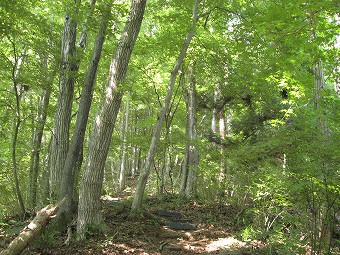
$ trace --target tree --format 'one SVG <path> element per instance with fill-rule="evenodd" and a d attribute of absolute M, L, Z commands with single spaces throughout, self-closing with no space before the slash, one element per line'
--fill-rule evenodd
<path fill-rule="evenodd" d="M 79 234 L 80 238 L 85 238 L 85 233 L 86 229 L 89 225 L 98 226 L 103 222 L 100 213 L 100 196 L 102 189 L 104 171 L 104 167 L 109 147 L 112 134 L 122 98 L 126 73 L 130 57 L 139 32 L 145 10 L 146 0 L 132 0 L 131 5 L 130 12 L 120 39 L 118 42 L 111 64 L 108 85 L 106 92 L 105 99 L 96 117 L 92 133 L 90 139 L 90 145 L 85 163 L 83 176 L 80 185 L 78 213 L 77 230 Z"/>
<path fill-rule="evenodd" d="M 74 195 L 74 189 L 77 183 L 75 183 L 75 177 L 82 162 L 82 152 L 88 118 L 92 100 L 93 89 L 94 87 L 97 70 L 101 55 L 103 45 L 110 16 L 111 4 L 106 3 L 103 12 L 99 28 L 97 34 L 92 55 L 85 77 L 84 85 L 83 85 L 76 122 L 70 146 L 67 153 L 66 160 L 64 164 L 63 173 L 59 194 L 59 199 L 67 197 L 66 203 L 61 206 L 59 216 L 63 224 L 68 223 L 72 220 L 73 212 L 75 208 Z"/>
<path fill-rule="evenodd" d="M 199 156 L 197 146 L 197 126 L 196 122 L 197 116 L 196 112 L 197 102 L 195 74 L 195 62 L 189 64 L 188 71 L 188 85 L 182 89 L 185 95 L 186 109 L 186 136 L 187 134 L 186 142 L 185 157 L 183 162 L 181 192 L 182 196 L 188 199 L 197 197 L 197 186 L 198 170 Z"/>
<path fill-rule="evenodd" d="M 70 222 L 72 215 L 72 205 L 77 203 L 77 193 L 80 188 L 78 229 L 84 237 L 87 229 L 101 225 L 100 202 L 102 191 L 112 196 L 118 191 L 114 186 L 120 172 L 127 188 L 135 189 L 135 178 L 139 178 L 132 207 L 137 211 L 141 208 L 143 195 L 182 195 L 193 200 L 221 202 L 221 211 L 227 204 L 241 211 L 239 226 L 250 239 L 266 236 L 266 246 L 276 253 L 303 253 L 300 249 L 309 249 L 310 254 L 331 253 L 331 232 L 334 227 L 334 215 L 339 205 L 339 106 L 339 25 L 338 4 L 335 0 L 323 1 L 284 0 L 270 1 L 250 0 L 238 1 L 195 1 L 200 13 L 192 22 L 188 21 L 194 1 L 164 1 L 149 0 L 145 15 L 142 1 L 132 1 L 130 17 L 128 1 L 69 1 L 63 4 L 59 1 L 29 1 L 18 0 L 0 2 L 0 194 L 0 216 L 23 214 L 24 210 L 42 207 L 49 202 L 40 194 L 51 193 L 45 183 L 48 178 L 48 158 L 52 156 L 51 174 L 62 176 L 61 182 L 52 180 L 52 195 L 69 198 L 62 208 L 60 216 Z M 60 32 L 65 28 L 64 46 L 70 42 L 76 53 L 60 54 Z M 86 156 L 83 178 L 79 184 L 78 177 L 83 172 L 81 168 L 83 152 Z M 70 98 L 59 87 L 63 84 L 65 89 L 74 88 Z M 69 33 L 74 26 L 77 22 L 77 47 L 75 41 L 75 34 Z M 63 24 L 66 7 L 70 18 Z M 104 43 L 105 22 L 114 29 L 107 29 Z M 62 142 L 58 150 L 55 137 Z M 18 192 L 24 206 L 19 206 Z M 122 128 L 115 128 L 117 120 Z M 112 52 L 117 47 L 113 57 L 107 52 Z M 141 15 L 144 23 L 140 29 Z M 48 149 L 50 139 L 54 144 Z M 56 73 L 59 79 L 52 80 Z M 93 86 L 96 79 L 99 86 Z M 62 120 L 62 114 L 69 115 Z M 112 11 L 112 16 L 105 14 Z"/>
<path fill-rule="evenodd" d="M 55 115 L 53 131 L 53 136 L 51 145 L 50 160 L 50 187 L 51 197 L 55 199 L 57 197 L 63 173 L 63 169 L 69 146 L 69 134 L 74 87 L 79 66 L 76 55 L 77 14 L 79 10 L 80 0 L 75 0 L 70 8 L 70 12 L 65 15 L 63 35 L 61 49 L 61 58 L 59 79 L 58 102 Z"/>
<path fill-rule="evenodd" d="M 167 111 L 171 100 L 177 75 L 181 65 L 185 57 L 191 41 L 195 33 L 197 18 L 198 20 L 198 9 L 199 1 L 195 0 L 193 9 L 192 22 L 192 26 L 188 34 L 185 42 L 178 57 L 177 61 L 172 70 L 167 92 L 163 105 L 160 111 L 150 145 L 148 152 L 147 158 L 140 176 L 138 182 L 134 196 L 134 198 L 131 209 L 131 214 L 136 215 L 141 208 L 145 187 L 149 176 L 156 151 L 157 146 L 161 133 L 162 127 L 165 117 Z"/>
<path fill-rule="evenodd" d="M 13 172 L 15 184 L 16 193 L 21 210 L 22 215 L 24 216 L 26 212 L 19 181 L 18 173 L 17 152 L 17 146 L 19 130 L 22 121 L 21 112 L 21 108 L 20 104 L 22 93 L 21 86 L 18 81 L 20 70 L 20 68 L 23 63 L 25 56 L 25 50 L 21 56 L 17 51 L 15 42 L 12 42 L 14 55 L 14 61 L 12 69 L 12 77 L 13 87 L 15 98 L 16 107 L 15 116 L 15 120 L 13 124 L 13 131 L 12 154 Z"/>
<path fill-rule="evenodd" d="M 28 201 L 30 209 L 37 206 L 37 189 L 40 164 L 40 155 L 43 133 L 45 124 L 47 116 L 47 112 L 51 93 L 51 89 L 49 88 L 42 91 L 41 98 L 37 115 L 37 125 L 34 129 L 32 137 L 32 146 L 33 148 L 31 154 L 30 162 L 29 185 L 29 192 L 28 190 L 29 197 Z"/>

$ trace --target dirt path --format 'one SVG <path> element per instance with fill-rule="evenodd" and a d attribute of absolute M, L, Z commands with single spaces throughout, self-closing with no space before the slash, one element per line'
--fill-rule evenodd
<path fill-rule="evenodd" d="M 107 197 L 103 202 L 103 213 L 107 227 L 102 235 L 94 235 L 85 242 L 81 243 L 75 243 L 68 246 L 64 245 L 65 237 L 58 237 L 45 243 L 44 239 L 37 240 L 37 244 L 27 250 L 24 254 L 58 255 L 61 254 L 78 255 L 83 254 L 105 254 L 109 255 L 122 254 L 159 255 L 165 254 L 169 255 L 202 254 L 224 254 L 222 255 L 261 254 L 254 251 L 254 247 L 238 240 L 235 234 L 238 230 L 233 222 L 238 212 L 236 209 L 227 206 L 211 205 L 205 205 L 197 203 L 184 203 L 176 198 L 150 198 L 145 201 L 144 206 L 146 209 L 141 219 L 133 221 L 128 218 L 131 202 L 129 199 Z M 90 236 L 95 233 L 89 233 Z"/>
<path fill-rule="evenodd" d="M 135 221 L 128 220 L 128 215 L 130 207 L 129 201 L 109 200 L 104 200 L 104 212 L 108 229 L 104 237 L 90 239 L 83 248 L 78 244 L 69 248 L 58 249 L 45 254 L 126 254 L 155 255 L 166 254 L 170 255 L 183 254 L 245 254 L 240 249 L 249 249 L 244 242 L 242 242 L 233 237 L 231 233 L 235 232 L 227 215 L 235 215 L 237 212 L 230 210 L 227 213 L 227 207 L 223 208 L 219 208 L 215 206 L 204 206 L 196 203 L 184 204 L 180 201 L 164 200 L 159 200 L 155 198 L 151 198 L 146 201 L 145 206 L 146 210 L 142 219 Z M 171 216 L 161 215 L 165 213 Z M 234 253 L 225 253 L 228 251 Z"/>

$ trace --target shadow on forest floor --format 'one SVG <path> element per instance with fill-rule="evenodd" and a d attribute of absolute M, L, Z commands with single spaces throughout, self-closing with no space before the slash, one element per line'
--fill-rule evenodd
<path fill-rule="evenodd" d="M 38 238 L 32 246 L 23 253 L 27 255 L 39 254 L 46 255 L 70 254 L 74 255 L 81 254 L 127 254 L 156 255 L 167 254 L 172 255 L 179 254 L 209 254 L 232 255 L 255 254 L 274 254 L 261 242 L 244 243 L 236 235 L 240 232 L 235 223 L 235 219 L 240 212 L 236 207 L 214 204 L 201 204 L 196 202 L 186 203 L 175 197 L 165 197 L 161 198 L 153 197 L 146 199 L 144 206 L 145 210 L 141 219 L 132 221 L 128 218 L 131 202 L 131 198 L 112 198 L 107 195 L 103 201 L 103 213 L 107 227 L 104 234 L 93 237 L 82 243 L 77 242 L 68 246 L 64 245 L 65 237 L 42 236 Z"/>

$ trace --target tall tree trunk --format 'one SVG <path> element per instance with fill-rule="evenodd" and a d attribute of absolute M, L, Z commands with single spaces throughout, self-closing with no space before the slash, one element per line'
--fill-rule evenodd
<path fill-rule="evenodd" d="M 196 122 L 197 118 L 196 111 L 196 87 L 194 73 L 194 63 L 190 63 L 188 70 L 188 80 L 186 88 L 184 90 L 185 94 L 186 108 L 186 130 L 187 138 L 186 151 L 185 155 L 186 159 L 183 161 L 186 163 L 185 166 L 187 170 L 185 171 L 187 175 L 182 177 L 186 180 L 185 189 L 183 194 L 186 199 L 190 199 L 197 196 L 197 177 L 198 163 L 199 159 L 198 152 L 196 145 L 197 141 L 197 135 Z"/>
<path fill-rule="evenodd" d="M 188 165 L 188 161 L 189 155 L 188 157 L 189 149 L 189 144 L 190 143 L 186 142 L 184 154 L 184 157 L 182 161 L 181 168 L 181 174 L 180 191 L 179 192 L 182 197 L 185 197 L 185 193 L 187 186 L 188 172 L 189 170 Z M 186 86 L 185 85 L 185 78 L 184 71 L 182 71 L 180 78 L 180 83 L 182 87 L 183 93 L 183 94 L 187 94 Z M 185 133 L 186 131 L 185 137 L 188 138 L 189 136 L 189 128 L 187 128 L 189 125 L 189 119 L 186 115 L 186 121 L 185 128 L 186 126 Z M 187 95 L 184 97 L 186 104 L 186 111 L 188 111 L 187 106 Z M 212 129 L 213 127 L 213 121 L 212 123 Z"/>
<path fill-rule="evenodd" d="M 51 91 L 51 87 L 53 83 L 57 70 L 54 68 L 52 72 L 46 77 L 45 84 L 46 89 L 43 90 L 40 99 L 37 109 L 36 117 L 34 121 L 32 136 L 32 149 L 30 157 L 29 185 L 28 190 L 28 205 L 32 210 L 37 204 L 37 185 L 40 167 L 40 159 L 42 140 L 45 124 L 48 112 L 48 108 L 50 100 Z M 40 57 L 42 65 L 47 71 L 48 68 L 48 57 L 41 53 Z M 40 197 L 43 198 L 44 194 Z"/>
<path fill-rule="evenodd" d="M 50 184 L 51 198 L 55 199 L 58 194 L 59 189 L 63 172 L 63 169 L 67 154 L 69 145 L 69 133 L 74 87 L 75 80 L 79 65 L 76 59 L 76 35 L 77 25 L 76 18 L 67 14 L 66 15 L 64 21 L 64 27 L 61 51 L 61 60 L 59 82 L 59 86 L 58 101 L 55 115 L 53 131 L 53 136 L 50 155 Z M 80 5 L 80 0 L 75 0 L 74 3 L 72 15 L 76 16 Z"/>
<path fill-rule="evenodd" d="M 37 115 L 37 121 L 36 119 L 37 124 L 34 130 L 32 137 L 32 150 L 30 158 L 29 186 L 28 197 L 28 204 L 30 208 L 34 208 L 37 204 L 37 182 L 39 173 L 40 159 L 40 155 L 42 138 L 45 124 L 51 91 L 52 90 L 48 89 L 42 92 Z"/>
<path fill-rule="evenodd" d="M 222 142 L 225 138 L 226 124 L 225 114 L 224 110 L 225 111 L 224 107 L 220 110 L 219 115 L 219 135 Z M 225 179 L 227 167 L 226 165 L 225 148 L 222 143 L 221 145 L 220 152 L 221 156 L 221 160 L 220 177 L 220 181 L 222 181 Z"/>
<path fill-rule="evenodd" d="M 325 89 L 325 81 L 324 72 L 321 59 L 319 60 L 315 66 L 314 69 L 314 78 L 315 82 L 314 95 L 314 109 L 317 111 L 320 107 L 320 100 L 322 91 Z M 319 115 L 317 120 L 318 124 L 317 122 L 318 127 L 323 134 L 329 137 L 330 133 L 330 132 L 326 122 L 323 115 Z"/>
<path fill-rule="evenodd" d="M 108 152 L 112 134 L 117 116 L 121 103 L 124 83 L 127 69 L 131 54 L 138 36 L 145 10 L 146 0 L 132 0 L 130 13 L 119 41 L 118 42 L 114 56 L 111 63 L 108 86 L 106 92 L 106 97 L 96 118 L 90 140 L 89 148 L 84 167 L 84 171 L 80 186 L 78 213 L 77 229 L 80 239 L 85 238 L 85 231 L 88 225 L 97 226 L 102 223 L 102 218 L 100 213 L 100 196 L 102 188 L 105 162 Z"/>
<path fill-rule="evenodd" d="M 332 237 L 331 228 L 330 224 L 332 220 L 329 213 L 326 213 L 334 206 L 332 201 L 330 204 L 329 198 L 322 202 L 317 202 L 319 199 L 315 197 L 315 192 L 311 193 L 312 208 L 311 213 L 312 211 L 311 234 L 311 254 L 313 255 L 325 253 L 326 254 L 330 254 L 330 249 Z M 319 59 L 313 68 L 314 78 L 314 93 L 313 97 L 314 103 L 314 109 L 316 113 L 316 125 L 321 135 L 327 140 L 331 134 L 325 116 L 321 112 L 321 107 L 320 103 L 322 96 L 322 92 L 325 88 L 325 79 L 323 66 L 321 58 Z M 329 166 L 323 162 L 320 171 L 321 175 L 319 178 L 320 180 L 326 188 L 329 177 L 330 177 L 325 169 Z M 315 41 L 318 37 L 316 29 L 316 22 L 315 12 L 310 13 L 311 20 L 310 20 L 312 28 L 312 37 Z M 312 188 L 312 192 L 317 189 Z"/>
<path fill-rule="evenodd" d="M 12 75 L 13 89 L 15 97 L 15 118 L 13 130 L 12 151 L 12 155 L 13 173 L 15 185 L 16 194 L 21 211 L 22 215 L 24 216 L 26 212 L 25 210 L 25 206 L 20 187 L 18 172 L 17 157 L 17 143 L 20 125 L 21 125 L 21 111 L 20 107 L 21 96 L 20 85 L 18 82 L 19 71 L 24 60 L 25 56 L 25 51 L 23 51 L 21 56 L 19 57 L 14 40 L 12 43 L 14 55 L 14 63 L 12 67 Z"/>
<path fill-rule="evenodd" d="M 159 191 L 162 195 L 166 190 L 166 185 L 170 179 L 170 181 L 172 187 L 171 170 L 171 144 L 169 147 L 169 141 L 171 134 L 171 130 L 172 122 L 182 98 L 182 93 L 180 93 L 182 87 L 181 85 L 184 80 L 184 76 L 183 72 L 181 72 L 179 85 L 175 92 L 174 99 L 170 105 L 169 106 L 169 110 L 166 115 L 165 118 L 165 124 L 164 145 L 162 163 L 160 174 L 160 180 Z M 179 94 L 178 100 L 179 101 L 175 102 L 176 95 Z"/>
<path fill-rule="evenodd" d="M 43 160 L 42 167 L 42 174 L 41 181 L 42 191 L 41 198 L 42 204 L 46 204 L 49 203 L 50 187 L 49 176 L 50 178 L 50 155 L 52 140 L 52 138 L 53 140 L 52 135 L 48 143 L 47 150 L 47 151 Z"/>
<path fill-rule="evenodd" d="M 93 90 L 98 66 L 100 60 L 101 54 L 109 19 L 110 18 L 111 4 L 108 4 L 102 14 L 102 17 L 100 25 L 96 38 L 92 55 L 85 77 L 84 85 L 83 85 L 76 122 L 71 143 L 67 155 L 63 171 L 63 176 L 59 193 L 59 200 L 66 196 L 67 198 L 66 202 L 61 207 L 59 215 L 59 220 L 62 225 L 71 221 L 75 206 L 75 201 L 74 192 L 76 176 L 82 162 L 82 153 L 85 134 L 90 109 L 92 101 Z"/>
<path fill-rule="evenodd" d="M 119 191 L 123 191 L 125 187 L 126 177 L 127 172 L 126 155 L 127 154 L 126 149 L 126 140 L 128 129 L 129 109 L 129 101 L 126 101 L 125 110 L 125 117 L 122 133 L 123 131 L 123 143 L 121 147 L 122 148 L 121 161 L 119 175 Z"/>
<path fill-rule="evenodd" d="M 121 146 L 119 146 L 119 148 L 117 150 L 117 156 L 116 165 L 115 184 L 115 189 L 118 193 L 120 190 L 119 185 L 120 187 L 119 177 L 121 172 L 122 162 L 122 157 L 123 151 Z M 119 141 L 123 141 L 123 137 L 124 121 L 124 108 L 121 112 L 122 117 L 120 118 L 119 131 Z"/>
<path fill-rule="evenodd" d="M 217 125 L 218 113 L 218 109 L 217 105 L 219 100 L 219 90 L 218 92 L 219 87 L 217 84 L 216 87 L 214 91 L 213 105 L 214 105 L 212 114 L 211 129 L 212 135 L 214 139 L 213 140 L 213 146 L 216 147 L 217 147 L 217 142 L 216 144 L 215 139 L 217 135 Z"/>
<path fill-rule="evenodd" d="M 153 135 L 151 141 L 146 160 L 143 169 L 139 178 L 135 193 L 134 198 L 131 209 L 131 215 L 136 215 L 141 208 L 142 204 L 142 200 L 144 193 L 145 188 L 151 169 L 156 151 L 156 146 L 159 141 L 161 133 L 163 123 L 170 104 L 176 80 L 177 75 L 180 67 L 186 55 L 187 50 L 193 37 L 195 33 L 196 27 L 199 0 L 195 0 L 193 11 L 193 22 L 192 27 L 188 34 L 179 56 L 176 63 L 173 68 L 168 86 L 168 90 L 165 98 L 163 106 L 160 111 Z"/>
<path fill-rule="evenodd" d="M 12 145 L 12 154 L 13 172 L 15 184 L 16 193 L 21 211 L 23 216 L 25 215 L 25 207 L 24 202 L 20 188 L 19 178 L 18 176 L 17 157 L 16 159 L 17 153 L 17 142 L 18 138 L 19 128 L 21 124 L 20 104 L 20 100 L 19 89 L 17 84 L 14 80 L 14 84 L 13 87 L 15 92 L 16 102 L 16 116 L 14 126 L 14 131 Z"/>

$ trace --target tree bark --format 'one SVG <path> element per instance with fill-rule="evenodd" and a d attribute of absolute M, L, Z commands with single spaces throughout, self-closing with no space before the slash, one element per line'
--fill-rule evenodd
<path fill-rule="evenodd" d="M 85 231 L 88 225 L 97 226 L 102 223 L 102 218 L 100 212 L 100 196 L 102 189 L 104 170 L 105 163 L 111 139 L 117 116 L 121 103 L 123 92 L 123 87 L 126 75 L 128 65 L 133 48 L 138 36 L 145 10 L 146 0 L 132 0 L 129 16 L 127 20 L 122 34 L 116 48 L 115 54 L 111 63 L 108 86 L 106 92 L 106 97 L 99 112 L 96 117 L 92 133 L 90 139 L 90 144 L 84 167 L 84 171 L 80 186 L 77 228 L 80 240 L 85 238 Z"/>
<path fill-rule="evenodd" d="M 189 155 L 188 157 L 189 149 L 189 144 L 190 143 L 186 142 L 184 154 L 184 157 L 181 166 L 181 177 L 180 192 L 179 190 L 180 196 L 185 197 L 185 192 L 187 187 L 188 171 L 189 171 L 188 166 L 188 161 Z M 184 94 L 185 94 L 184 98 L 186 101 L 186 116 L 188 111 L 187 106 L 187 92 L 185 84 L 185 76 L 183 71 L 181 74 L 180 82 L 182 87 L 183 93 Z M 187 139 L 189 136 L 189 127 L 188 129 L 189 124 L 189 120 L 187 116 L 186 117 L 185 130 L 186 134 L 185 135 Z"/>
<path fill-rule="evenodd" d="M 147 181 L 150 174 L 151 169 L 156 151 L 156 146 L 159 141 L 161 133 L 162 127 L 167 111 L 169 107 L 172 96 L 177 75 L 180 67 L 186 55 L 187 50 L 193 37 L 195 33 L 196 27 L 199 0 L 195 0 L 193 11 L 193 22 L 192 27 L 188 34 L 177 61 L 172 70 L 167 92 L 164 102 L 163 106 L 160 111 L 153 135 L 151 141 L 146 160 L 143 169 L 139 178 L 135 193 L 134 198 L 131 209 L 131 214 L 132 216 L 136 215 L 141 208 L 142 204 L 142 200 Z"/>
<path fill-rule="evenodd" d="M 324 72 L 321 59 L 316 64 L 314 68 L 314 78 L 315 82 L 314 93 L 314 108 L 316 111 L 319 110 L 320 106 L 320 100 L 322 91 L 325 89 L 325 81 Z M 330 136 L 330 131 L 327 124 L 326 119 L 325 121 L 324 116 L 319 114 L 317 121 L 317 126 L 324 135 L 329 136 Z"/>
<path fill-rule="evenodd" d="M 16 255 L 21 254 L 24 250 L 37 236 L 43 232 L 45 228 L 53 217 L 58 211 L 61 205 L 66 200 L 61 200 L 58 204 L 54 205 L 50 205 L 42 209 L 38 212 L 36 216 L 21 232 L 9 245 L 6 249 L 0 252 L 0 255 Z"/>
<path fill-rule="evenodd" d="M 219 91 L 218 93 L 219 86 L 217 85 L 214 91 L 213 105 L 214 105 L 212 114 L 211 131 L 213 136 L 216 137 L 217 133 L 217 121 L 218 113 L 217 104 L 219 100 Z M 217 147 L 217 144 L 214 140 L 213 142 L 213 146 L 216 147 Z"/>
<path fill-rule="evenodd" d="M 21 125 L 21 110 L 20 106 L 21 96 L 20 86 L 18 82 L 19 71 L 24 60 L 25 51 L 21 54 L 23 55 L 19 57 L 17 51 L 15 42 L 12 42 L 13 49 L 14 55 L 14 63 L 12 67 L 12 77 L 13 87 L 15 98 L 15 104 L 16 102 L 15 108 L 16 112 L 15 113 L 15 118 L 13 130 L 12 153 L 13 174 L 14 178 L 16 194 L 21 211 L 23 216 L 24 216 L 26 212 L 25 210 L 25 206 L 20 187 L 18 172 L 17 159 L 17 143 L 20 125 Z"/>
<path fill-rule="evenodd" d="M 26 212 L 24 202 L 21 191 L 20 186 L 18 174 L 17 159 L 16 160 L 17 152 L 17 142 L 18 138 L 19 128 L 21 124 L 20 109 L 20 101 L 18 89 L 18 88 L 15 81 L 14 83 L 14 87 L 16 99 L 16 116 L 14 126 L 14 130 L 12 146 L 12 153 L 13 173 L 14 177 L 16 194 L 17 196 L 22 215 L 24 216 Z"/>
<path fill-rule="evenodd" d="M 119 169 L 120 169 L 119 174 L 119 191 L 123 191 L 125 187 L 126 177 L 127 172 L 126 155 L 127 154 L 126 149 L 126 139 L 128 130 L 129 110 L 129 103 L 127 100 L 125 107 L 125 119 L 123 122 L 123 128 L 122 132 L 123 138 L 123 142 L 121 146 L 122 150 L 121 159 L 120 163 L 121 162 Z"/>
<path fill-rule="evenodd" d="M 221 141 L 225 140 L 226 124 L 225 114 L 224 110 L 225 111 L 224 107 L 220 110 L 219 115 L 219 129 L 220 133 L 219 133 Z M 220 150 L 221 158 L 221 162 L 220 177 L 220 181 L 223 181 L 225 178 L 227 169 L 226 162 L 225 152 L 225 148 L 222 144 Z"/>
<path fill-rule="evenodd" d="M 74 87 L 78 70 L 79 64 L 76 58 L 76 38 L 77 24 L 76 19 L 68 14 L 66 14 L 64 21 L 64 27 L 61 52 L 61 60 L 59 82 L 59 86 L 58 101 L 55 116 L 53 131 L 53 136 L 50 155 L 50 186 L 51 198 L 55 199 L 58 194 L 62 177 L 64 164 L 65 163 L 69 145 L 69 133 Z M 77 16 L 80 0 L 75 0 L 73 8 L 74 8 L 72 15 Z"/>
<path fill-rule="evenodd" d="M 198 163 L 199 159 L 198 152 L 196 145 L 197 141 L 197 137 L 196 120 L 197 120 L 196 109 L 197 104 L 196 103 L 196 87 L 194 73 L 194 63 L 190 63 L 188 70 L 188 81 L 187 85 L 184 89 L 185 98 L 186 104 L 186 130 L 187 138 L 186 151 L 185 155 L 186 159 L 184 160 L 185 164 L 186 172 L 185 170 L 186 176 L 183 176 L 184 180 L 182 182 L 186 181 L 185 185 L 185 189 L 182 190 L 182 194 L 186 199 L 190 199 L 197 196 L 197 177 Z"/>
<path fill-rule="evenodd" d="M 34 130 L 32 137 L 32 146 L 33 148 L 31 153 L 30 162 L 29 186 L 29 190 L 28 203 L 30 208 L 34 208 L 37 204 L 37 183 L 39 172 L 40 158 L 40 154 L 42 138 L 45 124 L 51 91 L 52 90 L 48 89 L 43 91 L 40 102 L 37 117 L 37 125 Z"/>
<path fill-rule="evenodd" d="M 68 223 L 72 220 L 73 212 L 75 207 L 74 196 L 75 178 L 77 171 L 77 167 L 80 167 L 82 160 L 82 152 L 86 128 L 90 109 L 92 101 L 93 90 L 98 66 L 100 60 L 101 54 L 109 19 L 110 18 L 111 4 L 109 4 L 104 11 L 98 32 L 96 38 L 92 56 L 86 74 L 84 84 L 82 90 L 74 132 L 66 158 L 63 170 L 63 175 L 59 193 L 59 199 L 66 197 L 67 199 L 66 203 L 62 206 L 58 216 L 59 222 L 63 225 Z"/>

